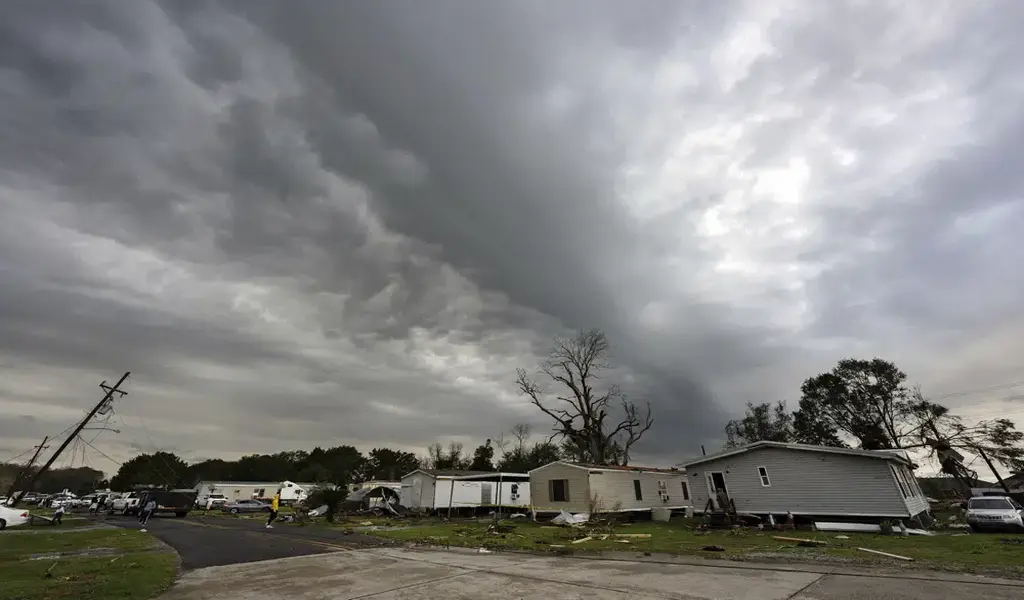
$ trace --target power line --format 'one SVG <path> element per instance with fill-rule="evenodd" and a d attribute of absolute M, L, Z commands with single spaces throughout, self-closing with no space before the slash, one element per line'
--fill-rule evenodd
<path fill-rule="evenodd" d="M 1006 389 L 1010 389 L 1021 386 L 1024 386 L 1024 381 L 1018 381 L 977 388 L 951 392 L 936 396 L 932 396 L 931 399 L 936 400 L 972 395 L 978 393 L 993 391 L 998 391 Z"/>

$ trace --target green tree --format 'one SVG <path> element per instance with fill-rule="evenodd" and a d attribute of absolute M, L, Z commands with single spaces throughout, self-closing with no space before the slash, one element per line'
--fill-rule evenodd
<path fill-rule="evenodd" d="M 746 413 L 743 419 L 730 421 L 726 426 L 727 446 L 732 447 L 759 441 L 791 442 L 794 436 L 793 425 L 793 415 L 788 411 L 784 400 L 773 405 L 768 402 L 756 405 L 748 402 Z"/>
<path fill-rule="evenodd" d="M 324 515 L 327 521 L 333 523 L 337 514 L 348 495 L 348 487 L 350 482 L 346 481 L 338 484 L 337 487 L 331 486 L 324 486 L 316 488 L 309 496 L 304 503 L 312 509 L 322 506 L 326 506 L 326 511 Z"/>
<path fill-rule="evenodd" d="M 843 359 L 829 372 L 807 379 L 801 387 L 802 395 L 797 413 L 803 413 L 800 419 L 800 431 L 836 432 L 837 436 L 847 436 L 856 440 L 862 449 L 889 449 L 902 447 L 901 441 L 909 432 L 903 427 L 914 410 L 908 389 L 905 384 L 907 375 L 891 362 L 875 357 L 871 360 Z"/>
<path fill-rule="evenodd" d="M 403 476 L 419 468 L 419 461 L 413 453 L 384 448 L 374 448 L 369 453 L 362 476 L 364 480 L 376 480 L 397 481 Z"/>
<path fill-rule="evenodd" d="M 189 473 L 188 464 L 174 453 L 158 452 L 154 454 L 141 454 L 129 460 L 121 465 L 118 471 L 110 481 L 111 488 L 118 490 L 129 490 L 136 486 L 146 486 L 150 485 L 162 487 L 178 488 L 192 485 L 193 481 L 188 481 Z"/>
<path fill-rule="evenodd" d="M 476 448 L 471 462 L 469 466 L 469 470 L 482 471 L 494 471 L 494 467 L 493 460 L 495 451 L 490 439 L 487 439 L 485 443 Z"/>

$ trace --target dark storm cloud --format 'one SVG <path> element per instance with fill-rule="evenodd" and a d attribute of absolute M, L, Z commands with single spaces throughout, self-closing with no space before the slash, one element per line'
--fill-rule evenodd
<path fill-rule="evenodd" d="M 26 400 L 69 410 L 100 380 L 132 368 L 133 386 L 122 452 L 170 445 L 193 457 L 346 442 L 416 448 L 451 436 L 473 443 L 521 420 L 547 425 L 513 394 L 513 369 L 536 364 L 552 335 L 581 326 L 609 332 L 627 391 L 654 404 L 658 422 L 640 451 L 644 458 L 670 463 L 717 439 L 722 423 L 746 401 L 773 399 L 845 352 L 837 337 L 894 349 L 891 322 L 990 327 L 1022 282 L 1008 273 L 1020 183 L 1012 162 L 1021 127 L 1015 15 L 947 5 L 936 20 L 909 3 L 868 11 L 862 7 L 761 2 L 585 2 L 546 3 L 245 1 L 108 2 L 51 7 L 17 2 L 0 23 L 0 270 L 0 359 L 21 373 L 0 383 L 0 413 L 20 420 Z M 976 289 L 990 289 L 988 319 L 973 318 L 942 294 L 939 261 Z M 963 237 L 964 220 L 1001 201 L 1006 213 Z M 53 426 L 49 421 L 24 425 L 22 445 Z M 837 166 L 830 154 L 857 156 Z M 941 136 L 930 148 L 921 135 Z"/>

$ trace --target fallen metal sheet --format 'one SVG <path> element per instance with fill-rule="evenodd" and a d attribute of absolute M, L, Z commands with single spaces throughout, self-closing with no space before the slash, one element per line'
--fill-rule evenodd
<path fill-rule="evenodd" d="M 876 533 L 881 533 L 881 527 L 877 524 L 853 523 L 829 522 L 815 522 L 814 526 L 817 530 L 822 531 L 853 532 Z"/>
<path fill-rule="evenodd" d="M 934 532 L 926 530 L 920 529 L 913 529 L 909 528 L 906 530 L 908 534 L 912 535 L 931 536 L 935 535 Z"/>

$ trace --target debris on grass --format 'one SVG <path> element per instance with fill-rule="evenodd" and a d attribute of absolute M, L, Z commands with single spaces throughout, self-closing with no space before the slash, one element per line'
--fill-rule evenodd
<path fill-rule="evenodd" d="M 719 552 L 724 552 L 725 548 L 715 545 L 710 545 L 702 547 L 702 550 L 706 551 Z"/>
<path fill-rule="evenodd" d="M 828 544 L 828 542 L 824 541 L 810 539 L 779 536 L 773 536 L 773 539 L 780 541 L 796 542 L 798 545 L 805 546 L 814 547 Z"/>
<path fill-rule="evenodd" d="M 898 555 L 880 551 L 861 547 L 857 547 L 858 550 L 900 560 L 909 562 L 915 560 L 912 558 Z"/>
<path fill-rule="evenodd" d="M 583 543 L 589 541 L 593 539 L 593 537 L 589 536 L 588 536 L 575 540 L 570 543 L 574 544 L 578 544 Z"/>

